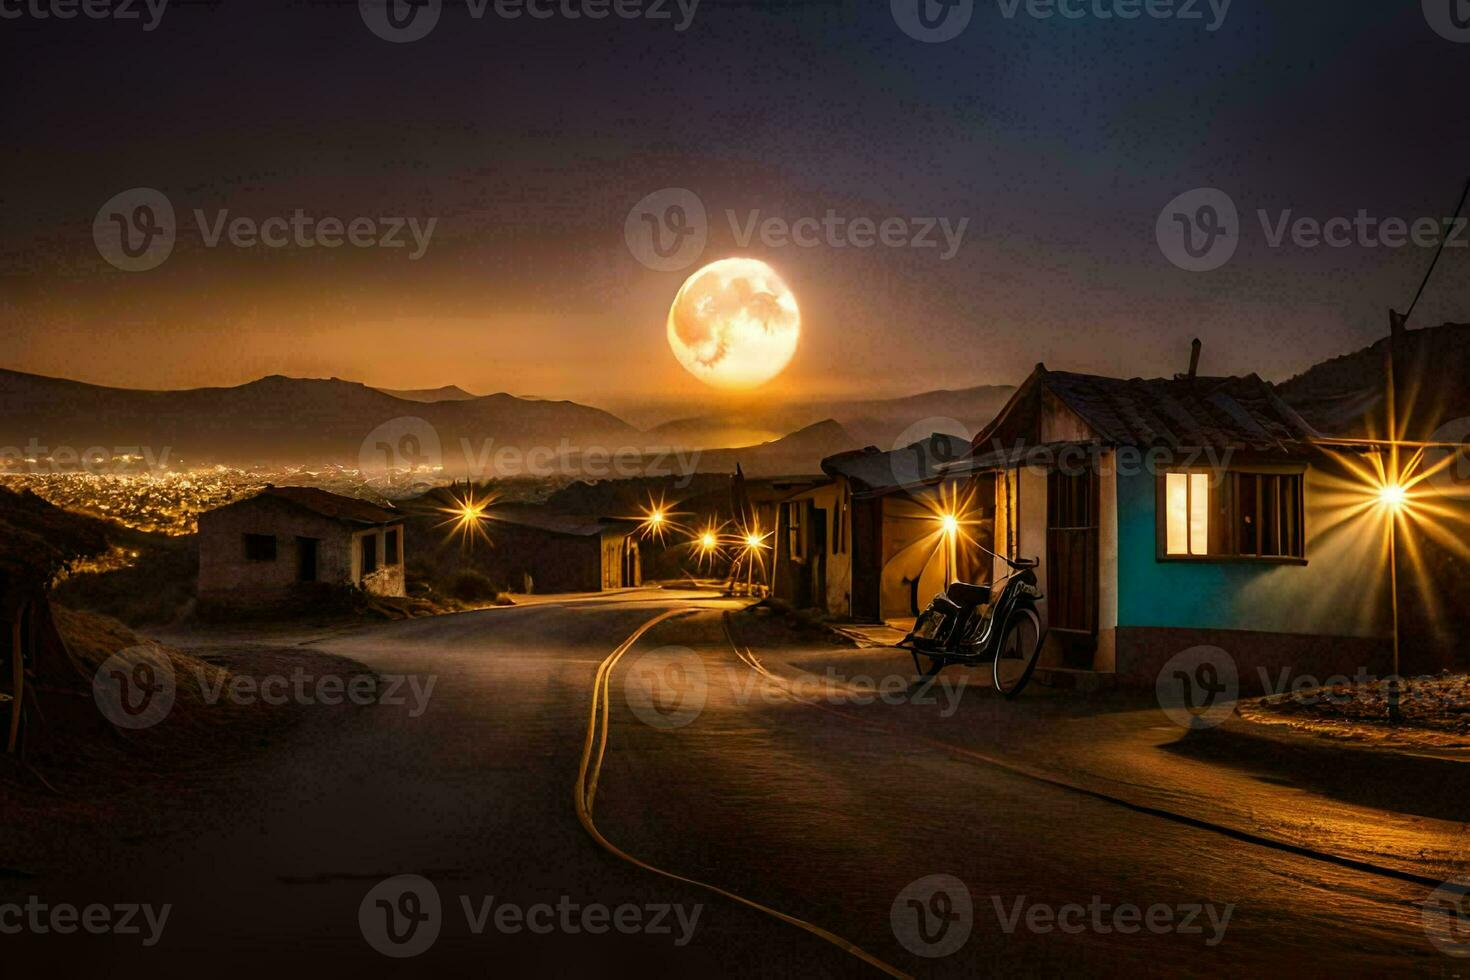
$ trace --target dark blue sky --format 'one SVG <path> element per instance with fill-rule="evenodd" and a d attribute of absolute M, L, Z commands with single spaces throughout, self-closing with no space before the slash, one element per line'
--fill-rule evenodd
<path fill-rule="evenodd" d="M 623 233 L 633 203 L 667 186 L 693 190 L 710 215 L 703 260 L 748 253 L 775 265 L 801 302 L 805 333 L 795 362 L 769 395 L 889 393 L 1020 380 L 1033 364 L 1130 376 L 1182 369 L 1191 336 L 1205 339 L 1205 370 L 1282 378 L 1384 333 L 1388 305 L 1406 305 L 1431 254 L 1426 248 L 1272 246 L 1257 216 L 1415 218 L 1444 215 L 1470 172 L 1470 46 L 1436 34 L 1419 3 L 1234 0 L 1217 30 L 1204 0 L 1201 20 L 1006 17 L 1001 1 L 977 2 L 965 31 L 943 43 L 921 43 L 902 32 L 888 3 L 701 3 L 686 31 L 667 20 L 476 19 L 452 1 L 426 38 L 392 45 L 370 32 L 356 4 L 170 4 L 155 30 L 116 20 L 0 19 L 5 120 L 0 314 L 12 339 L 4 367 L 145 387 L 239 382 L 264 373 L 337 375 L 402 387 L 449 383 L 611 404 L 668 400 L 699 406 L 707 393 L 675 365 L 663 339 L 665 310 L 689 269 L 655 272 L 636 261 Z M 205 247 L 192 214 L 277 215 L 437 217 L 432 243 L 416 262 L 402 250 Z M 845 218 L 968 221 L 958 250 L 738 244 L 726 218 L 822 216 L 830 210 Z M 175 206 L 180 228 L 173 254 L 152 272 L 122 273 L 99 256 L 91 223 L 105 200 L 132 187 L 155 187 Z M 1161 209 L 1179 194 L 1201 186 L 1222 189 L 1240 210 L 1238 250 L 1221 268 L 1193 273 L 1170 263 L 1154 234 Z M 1448 251 L 1415 323 L 1470 319 L 1470 248 Z"/>

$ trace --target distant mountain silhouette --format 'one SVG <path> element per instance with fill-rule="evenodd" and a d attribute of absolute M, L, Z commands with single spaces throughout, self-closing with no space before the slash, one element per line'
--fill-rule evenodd
<path fill-rule="evenodd" d="M 479 397 L 455 385 L 447 385 L 436 388 L 399 390 L 384 388 L 377 388 L 376 390 L 402 400 L 431 403 L 433 402 L 470 400 Z"/>
<path fill-rule="evenodd" d="M 381 389 L 337 378 L 309 379 L 273 375 L 238 386 L 159 391 L 117 388 L 0 369 L 0 458 L 47 454 L 63 447 L 78 455 L 96 447 L 110 454 L 135 453 L 183 469 L 214 465 L 379 468 L 442 464 L 444 477 L 473 477 L 566 471 L 558 460 L 638 459 L 645 453 L 674 447 L 700 450 L 699 472 L 729 472 L 739 460 L 752 476 L 818 474 L 822 457 L 870 444 L 889 449 L 902 434 L 906 443 L 945 427 L 967 436 L 990 418 L 1011 393 L 1011 388 L 990 386 L 954 391 L 936 391 L 901 399 L 815 403 L 769 409 L 750 419 L 723 418 L 687 419 L 641 431 L 606 411 L 571 402 L 498 394 L 475 396 L 456 386 L 411 390 Z M 569 467 L 573 476 L 629 475 L 605 466 Z"/>
<path fill-rule="evenodd" d="M 272 376 L 234 387 L 157 391 L 112 388 L 0 369 L 0 450 L 68 447 L 78 453 L 97 446 L 111 453 L 142 449 L 157 456 L 165 451 L 174 465 L 336 464 L 355 468 L 363 457 L 401 451 L 408 457 L 432 456 L 432 443 L 437 437 L 446 471 L 462 473 L 466 458 L 485 462 L 499 450 L 555 450 L 562 446 L 642 446 L 641 433 L 608 412 L 566 401 L 529 400 L 505 394 L 432 402 L 408 401 L 356 382 L 333 379 L 302 379 Z"/>
<path fill-rule="evenodd" d="M 828 418 L 838 423 L 850 436 L 854 446 L 873 445 L 888 449 L 917 440 L 940 428 L 968 437 L 993 418 L 1015 390 L 1009 386 L 981 386 L 957 390 L 938 390 L 901 398 L 820 402 L 780 406 L 736 414 L 707 416 L 675 420 L 649 429 L 649 435 L 673 445 L 690 448 L 726 447 L 738 439 L 789 433 Z"/>
<path fill-rule="evenodd" d="M 747 476 L 756 477 L 821 475 L 821 460 L 828 456 L 856 448 L 858 444 L 842 425 L 831 419 L 826 419 L 798 430 L 784 437 L 757 444 L 740 447 L 692 451 L 651 458 L 649 462 L 651 476 L 673 473 L 684 475 L 688 472 L 678 468 L 688 466 L 696 473 L 734 473 L 737 462 Z"/>

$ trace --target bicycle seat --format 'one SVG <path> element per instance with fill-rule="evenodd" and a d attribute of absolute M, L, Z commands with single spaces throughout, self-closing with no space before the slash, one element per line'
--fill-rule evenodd
<path fill-rule="evenodd" d="M 957 581 L 950 584 L 946 590 L 946 597 L 960 607 L 974 607 L 987 604 L 991 601 L 991 595 L 992 591 L 990 585 L 976 585 Z"/>

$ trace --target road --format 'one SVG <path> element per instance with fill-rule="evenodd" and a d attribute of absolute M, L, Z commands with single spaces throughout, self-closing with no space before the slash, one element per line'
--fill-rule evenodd
<path fill-rule="evenodd" d="M 764 680 L 761 669 L 789 681 L 796 655 L 729 632 L 734 602 L 705 593 L 651 590 L 370 626 L 314 640 L 312 646 L 433 687 L 420 713 L 414 703 L 311 714 L 286 744 L 255 761 L 212 774 L 180 806 L 162 797 L 151 829 L 76 834 L 21 881 L 0 880 L 0 897 L 39 894 L 51 902 L 171 904 L 161 941 L 146 949 L 135 937 L 0 936 L 0 956 L 8 949 L 70 967 L 106 965 L 117 975 L 217 972 L 480 969 L 516 973 L 883 976 L 1033 975 L 1075 970 L 1091 975 L 1464 973 L 1465 962 L 1440 954 L 1425 936 L 1421 885 L 1263 847 L 1053 785 L 924 742 L 964 730 L 971 744 L 1005 746 L 1005 713 L 1031 710 L 968 690 L 960 703 L 889 703 Z M 395 952 L 422 945 L 413 958 L 386 957 L 372 943 Z M 407 899 L 399 875 L 425 878 Z"/>

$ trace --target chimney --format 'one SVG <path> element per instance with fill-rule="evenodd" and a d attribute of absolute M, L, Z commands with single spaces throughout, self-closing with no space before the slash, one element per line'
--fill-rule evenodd
<path fill-rule="evenodd" d="M 1196 337 L 1192 342 L 1190 363 L 1187 377 L 1191 380 L 1196 379 L 1202 348 L 1202 342 Z"/>

